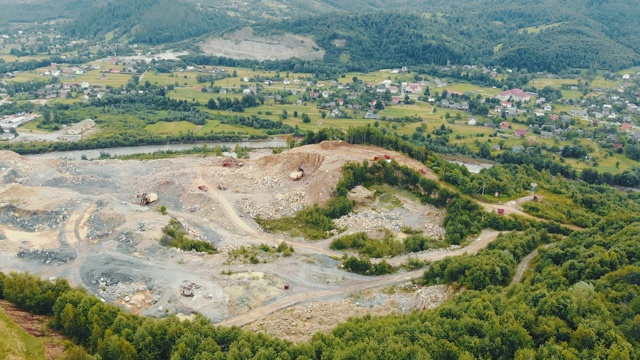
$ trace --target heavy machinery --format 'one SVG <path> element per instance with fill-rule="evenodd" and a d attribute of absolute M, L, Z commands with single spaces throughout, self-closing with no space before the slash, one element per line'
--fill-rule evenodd
<path fill-rule="evenodd" d="M 136 197 L 141 200 L 140 201 L 140 205 L 148 205 L 157 201 L 159 196 L 155 193 L 141 193 L 143 194 L 138 194 Z"/>
<path fill-rule="evenodd" d="M 198 186 L 198 189 L 204 192 L 207 192 L 208 190 L 207 186 L 203 185 L 199 185 L 201 186 Z"/>
<path fill-rule="evenodd" d="M 295 181 L 300 180 L 304 175 L 304 171 L 300 166 L 298 169 L 290 174 L 290 178 Z"/>

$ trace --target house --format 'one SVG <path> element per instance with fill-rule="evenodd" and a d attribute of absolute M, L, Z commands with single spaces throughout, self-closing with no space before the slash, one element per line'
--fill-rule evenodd
<path fill-rule="evenodd" d="M 514 101 L 518 101 L 527 102 L 531 99 L 531 95 L 528 93 L 518 88 L 508 90 L 501 93 L 496 97 L 502 101 L 507 101 L 511 99 Z"/>
<path fill-rule="evenodd" d="M 509 129 L 510 127 L 510 123 L 508 122 L 501 122 L 500 124 L 500 128 L 503 129 Z"/>
<path fill-rule="evenodd" d="M 492 150 L 500 151 L 501 150 L 501 146 L 497 144 L 492 146 Z"/>
<path fill-rule="evenodd" d="M 473 126 L 477 125 L 477 119 L 473 117 L 469 119 L 467 124 L 471 126 Z"/>
<path fill-rule="evenodd" d="M 393 96 L 392 99 L 392 104 L 397 104 L 401 101 L 401 97 L 399 96 Z"/>
<path fill-rule="evenodd" d="M 557 114 L 552 114 L 550 117 L 551 120 L 553 121 L 557 121 L 559 117 L 558 116 Z"/>
<path fill-rule="evenodd" d="M 548 112 L 552 111 L 552 106 L 547 104 L 547 106 L 546 104 L 543 108 L 544 111 Z"/>
<path fill-rule="evenodd" d="M 620 130 L 623 131 L 631 131 L 632 127 L 633 126 L 629 123 L 623 123 L 622 125 L 621 123 Z"/>
<path fill-rule="evenodd" d="M 635 140 L 640 140 L 640 132 L 638 131 L 636 131 L 631 133 L 631 138 Z"/>
<path fill-rule="evenodd" d="M 379 114 L 370 112 L 369 112 L 365 115 L 365 119 L 379 119 Z"/>
<path fill-rule="evenodd" d="M 423 88 L 421 84 L 415 83 L 410 83 L 406 85 L 404 89 L 406 93 L 421 93 L 423 92 Z"/>
<path fill-rule="evenodd" d="M 588 115 L 586 110 L 571 110 L 570 113 L 571 116 L 578 116 L 587 117 Z"/>
<path fill-rule="evenodd" d="M 524 149 L 520 146 L 512 146 L 511 148 L 511 152 L 512 151 L 516 153 L 519 153 Z"/>
<path fill-rule="evenodd" d="M 620 143 L 614 143 L 613 146 L 614 151 L 615 150 L 620 149 L 624 146 Z"/>
<path fill-rule="evenodd" d="M 338 118 L 343 116 L 343 113 L 337 108 L 336 108 L 331 111 L 330 116 L 334 118 Z"/>
<path fill-rule="evenodd" d="M 89 129 L 95 126 L 95 121 L 91 119 L 86 119 L 82 121 L 73 125 L 67 129 L 66 133 L 69 135 L 78 135 L 84 131 Z"/>
<path fill-rule="evenodd" d="M 527 132 L 527 130 L 516 130 L 515 132 L 515 136 L 517 137 L 521 137 L 526 136 Z"/>
<path fill-rule="evenodd" d="M 540 136 L 544 139 L 548 139 L 552 137 L 554 135 L 551 132 L 547 131 L 541 131 Z"/>

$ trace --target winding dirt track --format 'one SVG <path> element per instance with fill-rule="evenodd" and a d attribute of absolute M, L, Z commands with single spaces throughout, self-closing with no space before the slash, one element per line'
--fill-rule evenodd
<path fill-rule="evenodd" d="M 497 212 L 498 209 L 504 209 L 505 215 L 517 215 L 525 218 L 539 220 L 537 221 L 547 222 L 548 220 L 531 215 L 521 210 L 520 205 L 525 202 L 533 200 L 531 196 L 526 196 L 501 204 L 493 204 L 481 202 L 478 202 L 478 204 L 488 211 L 493 212 Z M 577 231 L 584 230 L 584 228 L 575 225 L 569 224 L 562 224 L 560 225 Z"/>
<path fill-rule="evenodd" d="M 362 277 L 362 280 L 354 284 L 336 289 L 323 290 L 311 292 L 296 293 L 286 296 L 268 304 L 255 308 L 244 314 L 222 321 L 217 325 L 232 326 L 243 326 L 274 312 L 299 304 L 312 301 L 318 301 L 328 298 L 339 296 L 345 296 L 349 294 L 371 288 L 385 286 L 401 282 L 405 282 L 421 276 L 425 270 L 416 270 L 398 274 L 376 277 Z M 204 181 L 200 173 L 196 180 L 205 185 L 210 189 L 216 189 L 214 193 L 220 204 L 229 218 L 238 228 L 243 230 L 247 235 L 263 242 L 275 240 L 267 234 L 258 230 L 247 222 L 245 218 L 241 218 L 225 197 L 224 193 Z M 419 259 L 425 261 L 436 261 L 447 257 L 460 255 L 465 253 L 474 254 L 497 238 L 500 232 L 492 230 L 485 230 L 479 238 L 465 247 L 450 251 L 444 251 L 432 252 L 415 255 Z M 306 252 L 341 257 L 343 253 L 330 250 L 311 244 L 293 241 L 286 241 L 294 246 L 296 250 L 302 249 Z M 389 264 L 398 265 L 406 261 L 407 255 L 389 260 Z"/>
<path fill-rule="evenodd" d="M 230 203 L 226 197 L 224 192 L 220 190 L 215 186 L 207 182 L 200 172 L 196 179 L 196 184 L 203 184 L 213 191 L 210 193 L 223 209 L 231 222 L 239 229 L 243 231 L 246 235 L 254 241 L 260 243 L 274 244 L 280 242 L 281 240 L 257 229 L 257 226 L 253 226 L 246 221 L 245 218 L 240 217 L 237 211 Z M 293 245 L 296 251 L 300 250 L 307 253 L 321 254 L 334 257 L 342 257 L 343 253 L 317 246 L 314 244 L 300 242 L 292 240 L 287 240 L 288 244 Z"/>

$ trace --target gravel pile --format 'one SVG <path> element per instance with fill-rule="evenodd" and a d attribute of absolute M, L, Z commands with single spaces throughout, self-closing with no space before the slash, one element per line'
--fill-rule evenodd
<path fill-rule="evenodd" d="M 333 221 L 337 227 L 343 228 L 347 228 L 354 231 L 363 231 L 368 232 L 376 229 L 383 228 L 396 232 L 400 232 L 403 225 L 403 218 L 399 212 L 384 212 L 369 211 L 362 213 L 351 213 Z"/>
<path fill-rule="evenodd" d="M 76 250 L 69 248 L 61 248 L 59 249 L 33 249 L 25 250 L 27 249 L 22 249 L 17 253 L 18 257 L 22 258 L 27 260 L 38 261 L 44 264 L 51 265 L 65 264 L 76 259 L 77 255 Z"/>
<path fill-rule="evenodd" d="M 304 207 L 306 196 L 306 190 L 303 188 L 294 190 L 285 194 L 277 194 L 274 200 L 268 204 L 263 206 L 259 206 L 254 202 L 248 199 L 243 199 L 239 202 L 241 210 L 253 218 L 259 216 L 265 219 L 273 219 L 285 216 L 291 216 Z"/>
<path fill-rule="evenodd" d="M 66 209 L 62 209 L 54 211 L 33 211 L 21 209 L 11 205 L 0 207 L 0 223 L 6 224 L 19 229 L 32 232 L 54 229 L 58 228 L 67 220 L 68 216 Z"/>
<path fill-rule="evenodd" d="M 99 295 L 111 301 L 118 299 L 122 299 L 127 303 L 133 295 L 142 291 L 148 290 L 147 285 L 140 283 L 117 283 L 113 285 L 109 285 L 110 281 L 109 279 L 101 278 L 93 285 L 97 285 L 99 288 Z"/>
<path fill-rule="evenodd" d="M 417 291 L 416 290 L 414 302 L 412 309 L 418 310 L 431 309 L 435 308 L 454 295 L 455 291 L 449 286 L 445 285 L 436 285 L 422 288 Z"/>

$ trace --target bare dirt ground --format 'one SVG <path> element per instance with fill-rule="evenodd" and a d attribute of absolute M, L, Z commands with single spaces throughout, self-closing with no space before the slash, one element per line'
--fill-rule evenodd
<path fill-rule="evenodd" d="M 12 304 L 4 300 L 0 300 L 0 309 L 18 325 L 28 333 L 42 341 L 45 346 L 45 354 L 48 359 L 59 359 L 63 357 L 65 352 L 63 344 L 64 344 L 65 337 L 53 331 L 49 330 L 46 326 L 47 318 L 42 316 L 33 315 L 17 308 Z"/>
<path fill-rule="evenodd" d="M 311 39 L 303 36 L 290 34 L 276 35 L 271 35 L 266 37 L 254 35 L 252 28 L 244 28 L 220 37 L 210 39 L 199 45 L 203 52 L 210 55 L 228 57 L 236 59 L 271 60 L 282 60 L 296 57 L 305 60 L 318 60 L 324 57 L 325 51 L 319 48 L 317 44 Z"/>
<path fill-rule="evenodd" d="M 294 213 L 305 205 L 324 202 L 331 196 L 346 161 L 362 161 L 376 155 L 387 154 L 400 163 L 425 171 L 430 178 L 437 178 L 420 163 L 397 153 L 370 146 L 356 146 L 341 142 L 325 142 L 320 144 L 296 148 L 277 155 L 252 153 L 252 160 L 239 160 L 230 167 L 223 167 L 223 157 L 183 157 L 171 159 L 142 161 L 103 160 L 93 161 L 57 160 L 21 156 L 10 152 L 0 152 L 0 271 L 30 271 L 46 278 L 63 277 L 104 299 L 139 314 L 155 316 L 201 313 L 218 324 L 243 326 L 281 334 L 278 320 L 290 311 L 304 313 L 304 319 L 291 315 L 300 330 L 286 336 L 297 341 L 317 329 L 323 331 L 349 317 L 365 313 L 382 314 L 434 306 L 452 295 L 447 288 L 406 289 L 411 280 L 422 275 L 423 269 L 378 277 L 367 277 L 339 270 L 342 253 L 329 249 L 329 241 L 311 242 L 263 232 L 251 218 L 257 215 L 273 218 Z M 206 255 L 162 247 L 158 240 L 172 217 L 184 225 L 190 237 L 210 242 L 220 250 L 216 255 Z M 434 230 L 441 225 L 442 214 L 404 198 L 402 206 L 393 209 L 407 226 Z M 255 263 L 229 260 L 231 252 L 241 246 L 265 244 L 276 245 L 284 240 L 296 250 L 290 258 L 275 255 Z M 467 252 L 472 254 L 496 238 L 497 232 L 487 231 L 466 247 L 416 254 L 422 260 L 434 260 Z M 159 197 L 158 202 L 147 207 L 137 204 L 136 193 L 155 192 Z M 290 181 L 289 174 L 301 166 L 306 174 L 300 181 Z M 392 284 L 406 288 L 387 295 Z M 190 288 L 192 296 L 181 296 L 184 288 Z M 166 206 L 168 215 L 162 215 L 157 209 Z M 198 190 L 201 185 L 207 186 L 207 191 Z M 323 319 L 320 324 L 309 319 Z M 391 259 L 394 264 L 404 261 Z"/>

